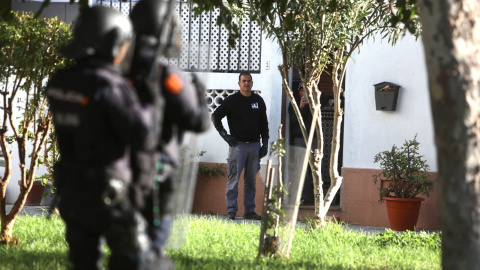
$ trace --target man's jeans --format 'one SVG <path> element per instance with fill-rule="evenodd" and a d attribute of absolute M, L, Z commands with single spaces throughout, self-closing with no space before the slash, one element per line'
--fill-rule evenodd
<path fill-rule="evenodd" d="M 256 177 L 256 175 L 260 168 L 259 159 L 259 155 L 260 143 L 258 142 L 247 143 L 243 142 L 239 142 L 237 146 L 229 148 L 228 163 L 228 180 L 226 188 L 226 198 L 227 212 L 237 213 L 238 209 L 237 199 L 238 195 L 238 184 L 242 171 L 245 170 L 244 175 L 244 213 L 249 213 L 254 212 L 255 208 Z"/>

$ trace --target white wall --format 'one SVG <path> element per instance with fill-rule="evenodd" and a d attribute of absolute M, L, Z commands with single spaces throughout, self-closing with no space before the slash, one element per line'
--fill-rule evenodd
<path fill-rule="evenodd" d="M 428 81 L 422 42 L 411 36 L 407 35 L 393 47 L 378 36 L 375 41 L 370 40 L 361 46 L 360 53 L 356 53 L 347 68 L 345 94 L 344 158 L 342 167 L 355 168 L 379 168 L 378 164 L 373 163 L 374 155 L 385 150 L 390 150 L 393 143 L 400 147 L 405 140 L 410 140 L 418 133 L 417 139 L 420 143 L 420 152 L 429 163 L 431 171 L 437 171 L 436 150 L 434 143 L 433 127 L 428 89 Z M 376 111 L 373 85 L 385 81 L 391 82 L 401 86 L 397 103 L 396 111 Z"/>

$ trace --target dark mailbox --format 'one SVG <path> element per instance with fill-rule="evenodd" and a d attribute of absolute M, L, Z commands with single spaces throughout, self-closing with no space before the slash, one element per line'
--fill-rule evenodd
<path fill-rule="evenodd" d="M 387 82 L 383 82 L 374 85 L 375 89 L 376 110 L 385 111 L 396 111 L 396 105 L 400 86 L 393 83 Z"/>

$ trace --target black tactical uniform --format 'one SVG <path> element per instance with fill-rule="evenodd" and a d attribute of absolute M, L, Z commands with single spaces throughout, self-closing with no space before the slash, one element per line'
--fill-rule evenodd
<path fill-rule="evenodd" d="M 174 205 L 172 205 L 172 197 L 176 188 L 178 181 L 172 173 L 180 164 L 180 146 L 182 142 L 185 131 L 200 132 L 206 131 L 210 125 L 209 115 L 205 99 L 205 90 L 203 86 L 195 76 L 191 82 L 183 76 L 175 68 L 162 65 L 161 70 L 161 79 L 162 93 L 166 101 L 164 120 L 161 139 L 158 149 L 160 156 L 161 168 L 157 171 L 159 180 L 158 195 L 160 224 L 157 226 L 152 226 L 150 231 L 152 238 L 154 248 L 160 250 L 164 249 L 169 236 L 172 223 L 172 217 Z M 151 211 L 145 213 L 149 223 L 154 224 L 153 216 L 150 215 Z M 153 198 L 150 202 L 154 202 Z"/>
<path fill-rule="evenodd" d="M 201 132 L 207 130 L 210 124 L 208 110 L 206 105 L 204 88 L 196 77 L 191 81 L 182 75 L 179 70 L 157 60 L 159 56 L 175 57 L 179 52 L 179 45 L 178 41 L 181 36 L 181 25 L 176 14 L 169 12 L 167 3 L 161 1 L 145 0 L 137 4 L 130 15 L 137 36 L 135 52 L 131 72 L 131 76 L 140 90 L 144 87 L 158 88 L 165 103 L 163 118 L 161 139 L 157 147 L 158 159 L 156 174 L 157 188 L 150 193 L 147 199 L 147 205 L 143 212 L 150 224 L 150 232 L 154 247 L 162 254 L 169 235 L 172 222 L 172 215 L 173 207 L 171 199 L 177 182 L 172 175 L 173 170 L 180 164 L 180 146 L 185 131 Z M 147 76 L 151 80 L 157 80 L 155 85 L 142 83 Z M 160 211 L 151 211 L 158 206 Z M 147 176 L 150 173 L 142 173 Z"/>
<path fill-rule="evenodd" d="M 149 139 L 156 135 L 151 133 L 152 113 L 151 108 L 141 106 L 133 88 L 129 86 L 118 68 L 112 64 L 122 44 L 131 37 L 131 25 L 127 18 L 115 10 L 103 7 L 94 7 L 83 12 L 75 25 L 73 42 L 66 47 L 64 51 L 67 56 L 77 59 L 77 65 L 59 72 L 48 83 L 46 91 L 54 118 L 55 130 L 58 140 L 61 159 L 55 166 L 55 181 L 60 199 L 59 211 L 66 224 L 66 239 L 69 245 L 69 257 L 75 269 L 102 269 L 101 237 L 105 237 L 111 251 L 109 269 L 143 269 L 143 262 L 149 255 L 150 243 L 144 232 L 145 226 L 143 219 L 133 207 L 127 194 L 132 178 L 130 166 L 130 153 L 132 148 L 136 149 L 151 146 Z"/>

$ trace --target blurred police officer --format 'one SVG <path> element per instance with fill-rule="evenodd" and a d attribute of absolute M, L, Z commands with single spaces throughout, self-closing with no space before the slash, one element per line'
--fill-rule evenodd
<path fill-rule="evenodd" d="M 181 24 L 170 3 L 152 0 L 143 0 L 135 6 L 130 16 L 136 33 L 136 43 L 132 66 L 130 74 L 138 88 L 149 87 L 150 83 L 146 84 L 141 82 L 145 77 L 154 78 L 158 87 L 165 102 L 162 127 L 162 134 L 157 149 L 159 155 L 156 180 L 157 188 L 150 193 L 147 202 L 148 206 L 143 211 L 149 222 L 153 246 L 162 256 L 169 235 L 173 219 L 172 214 L 173 210 L 172 199 L 177 181 L 171 173 L 180 165 L 180 146 L 185 131 L 201 132 L 207 130 L 209 126 L 209 115 L 204 95 L 205 89 L 196 76 L 189 78 L 175 68 L 167 65 L 159 60 L 161 56 L 168 58 L 174 58 L 179 56 L 181 43 Z M 160 212 L 151 211 L 158 206 Z"/>
<path fill-rule="evenodd" d="M 55 182 L 60 198 L 59 211 L 66 224 L 66 239 L 69 245 L 69 257 L 75 269 L 102 269 L 101 239 L 104 237 L 111 251 L 109 269 L 142 269 L 149 253 L 150 243 L 145 232 L 145 222 L 141 215 L 133 208 L 127 192 L 133 176 L 130 167 L 130 149 L 147 149 L 152 146 L 151 139 L 157 136 L 152 128 L 152 108 L 140 104 L 134 90 L 122 76 L 120 66 L 125 59 L 133 36 L 132 26 L 128 18 L 117 11 L 106 7 L 93 7 L 83 11 L 75 21 L 73 41 L 62 50 L 66 56 L 76 60 L 76 65 L 60 71 L 49 81 L 46 92 L 54 118 L 55 130 L 58 140 L 61 159 L 55 167 Z"/>

